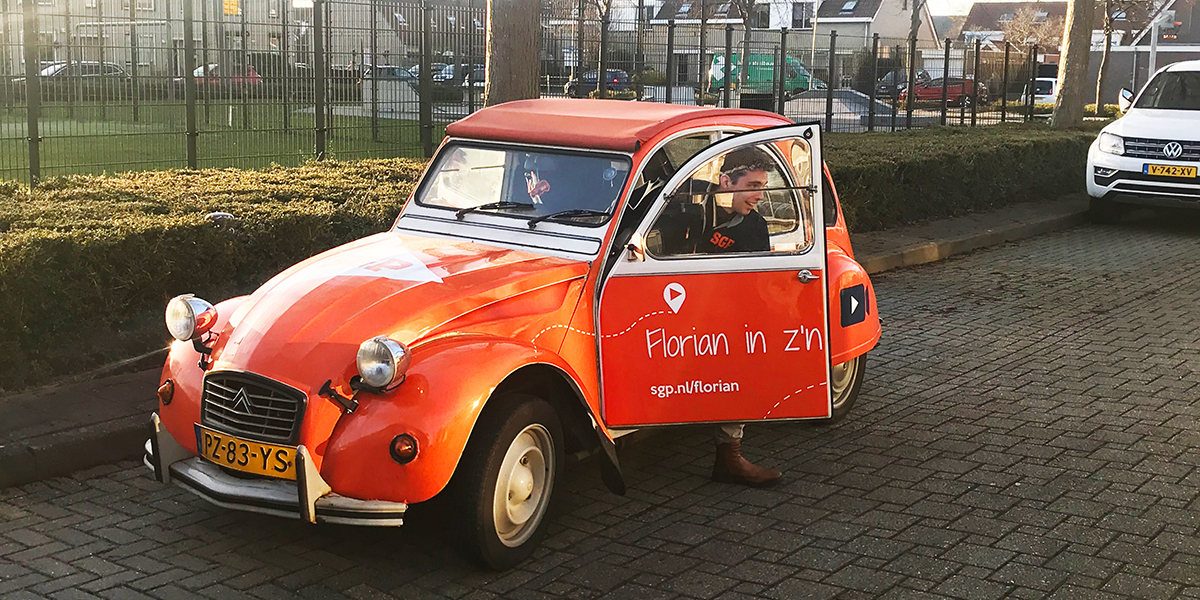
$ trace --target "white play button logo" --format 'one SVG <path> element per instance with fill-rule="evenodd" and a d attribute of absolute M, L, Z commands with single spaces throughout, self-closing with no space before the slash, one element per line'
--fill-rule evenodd
<path fill-rule="evenodd" d="M 870 312 L 869 299 L 864 283 L 841 290 L 840 297 L 841 326 L 845 327 L 863 322 Z"/>
<path fill-rule="evenodd" d="M 859 305 L 858 299 L 851 297 L 850 302 L 850 312 L 852 313 L 856 312 Z"/>
<path fill-rule="evenodd" d="M 677 313 L 685 300 L 686 294 L 685 290 L 681 284 L 673 282 L 664 287 L 663 298 L 673 313 Z"/>

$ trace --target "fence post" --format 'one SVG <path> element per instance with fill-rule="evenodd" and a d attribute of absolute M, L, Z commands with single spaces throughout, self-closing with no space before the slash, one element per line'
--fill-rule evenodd
<path fill-rule="evenodd" d="M 604 99 L 608 97 L 608 73 L 609 59 L 608 55 L 609 37 L 609 16 L 606 12 L 601 19 L 600 41 L 599 54 L 600 52 L 599 69 L 597 77 L 597 98 Z"/>
<path fill-rule="evenodd" d="M 195 79 L 192 74 L 195 68 L 195 53 L 193 13 L 194 9 L 192 0 L 183 0 L 184 65 L 184 89 L 186 124 L 186 147 L 188 167 L 194 169 L 198 167 L 198 152 L 196 102 L 197 89 Z"/>
<path fill-rule="evenodd" d="M 425 157 L 431 159 L 433 151 L 432 94 L 431 51 L 431 26 L 433 7 L 423 0 L 421 7 L 421 55 L 419 89 L 419 111 L 420 137 Z"/>
<path fill-rule="evenodd" d="M 314 95 L 314 127 L 316 142 L 316 160 L 324 160 L 326 156 L 326 129 L 325 118 L 326 92 L 325 85 L 326 73 L 324 41 L 324 4 L 326 0 L 314 0 L 313 13 L 313 57 Z M 422 72 L 423 78 L 427 73 Z"/>
<path fill-rule="evenodd" d="M 24 34 L 23 39 L 25 67 L 25 92 L 27 107 L 27 136 L 29 160 L 30 186 L 38 185 L 40 179 L 40 143 L 41 139 L 39 131 L 40 89 L 40 66 L 38 60 L 38 26 L 35 2 L 27 0 L 23 3 Z"/>
<path fill-rule="evenodd" d="M 136 25 L 136 0 L 129 0 L 130 68 L 130 90 L 132 106 L 132 119 L 134 123 L 140 120 L 138 63 L 139 59 Z"/>
<path fill-rule="evenodd" d="M 669 104 L 673 103 L 673 90 L 677 77 L 676 72 L 676 63 L 674 50 L 675 42 L 675 34 L 676 24 L 674 19 L 669 19 L 667 33 L 667 54 L 666 81 L 665 102 Z"/>
<path fill-rule="evenodd" d="M 68 36 L 66 47 L 67 60 L 66 61 L 68 74 L 79 71 L 74 71 L 74 66 L 73 46 L 72 42 L 73 36 L 72 31 L 70 2 L 64 3 L 64 27 Z M 75 115 L 75 93 L 77 88 L 81 90 L 82 82 L 82 77 L 71 77 L 74 81 L 70 83 L 66 86 L 66 91 L 67 113 L 68 119 L 74 119 Z M 0 39 L 0 44 L 7 43 L 8 39 Z M 80 98 L 82 101 L 82 92 L 79 93 Z M 7 14 L 3 16 L 7 19 Z"/>
<path fill-rule="evenodd" d="M 826 132 L 832 132 L 833 105 L 833 92 L 836 85 L 837 74 L 836 63 L 836 47 L 837 31 L 830 31 L 829 58 L 829 81 L 827 82 L 826 99 Z"/>
<path fill-rule="evenodd" d="M 291 98 L 290 88 L 292 69 L 288 41 L 288 24 L 290 16 L 290 1 L 282 0 L 281 5 L 281 78 L 280 87 L 282 99 L 281 103 L 283 128 L 286 133 L 290 128 Z"/>
<path fill-rule="evenodd" d="M 871 56 L 872 64 L 872 73 L 869 96 L 867 132 L 873 132 L 875 127 L 876 103 L 876 92 L 878 77 L 878 57 L 879 33 L 874 33 L 872 39 L 872 52 Z"/>
<path fill-rule="evenodd" d="M 726 24 L 725 29 L 724 63 L 723 80 L 723 107 L 729 108 L 731 105 L 732 73 L 734 62 L 732 55 L 732 46 L 733 28 L 732 24 Z"/>
<path fill-rule="evenodd" d="M 949 38 L 944 39 L 944 57 L 942 77 L 942 87 L 940 113 L 940 125 L 945 126 L 947 123 L 948 101 L 948 87 L 950 72 L 950 60 L 951 44 L 952 40 Z M 910 85 L 910 89 L 915 86 Z M 910 96 L 914 95 L 910 92 Z"/>
<path fill-rule="evenodd" d="M 202 49 L 201 55 L 203 68 L 202 73 L 206 83 L 205 94 L 203 98 L 204 112 L 204 121 L 207 126 L 211 123 L 211 109 L 209 101 L 210 91 L 207 85 L 210 74 L 209 65 L 209 29 L 208 16 L 210 8 L 209 3 L 201 0 L 200 5 L 201 9 L 202 27 L 201 37 Z M 193 73 L 188 73 L 186 77 L 194 77 Z"/>
<path fill-rule="evenodd" d="M 249 65 L 248 49 L 249 41 L 247 18 L 249 0 L 239 0 L 238 7 L 240 19 L 240 47 L 239 70 L 242 74 L 241 98 L 242 120 L 243 129 L 248 131 L 251 127 L 249 106 L 247 97 L 252 89 L 247 85 Z"/>
<path fill-rule="evenodd" d="M 379 91 L 377 78 L 379 62 L 377 54 L 378 50 L 378 34 L 377 13 L 379 8 L 376 4 L 372 3 L 368 5 L 371 13 L 370 18 L 370 43 L 371 65 L 370 71 L 364 75 L 369 77 L 371 92 L 371 121 L 372 141 L 379 142 Z M 468 56 L 467 65 L 466 89 L 469 97 L 472 93 L 470 75 L 470 63 L 473 59 Z M 366 65 L 364 60 L 363 69 Z"/>
<path fill-rule="evenodd" d="M 634 61 L 634 72 L 638 77 L 640 82 L 642 72 L 644 67 L 644 26 L 645 0 L 638 0 L 638 8 L 635 56 Z"/>
<path fill-rule="evenodd" d="M 909 60 L 908 75 L 906 81 L 906 129 L 912 129 L 913 106 L 914 102 L 913 97 L 913 86 L 916 76 L 916 52 L 917 38 L 914 36 L 909 39 Z"/>
<path fill-rule="evenodd" d="M 893 69 L 891 108 L 890 131 L 895 133 L 896 127 L 897 116 L 899 109 L 899 87 L 897 79 L 898 77 L 897 69 Z M 895 52 L 894 56 L 898 57 L 903 56 L 903 46 L 898 44 L 894 48 Z"/>
<path fill-rule="evenodd" d="M 971 127 L 977 126 L 977 113 L 979 98 L 980 74 L 979 76 L 980 62 L 980 58 L 981 40 L 977 38 L 974 45 L 973 82 L 973 93 L 971 117 Z"/>
<path fill-rule="evenodd" d="M 785 27 L 780 30 L 780 58 L 779 62 L 780 66 L 779 93 L 777 100 L 777 108 L 776 112 L 781 115 L 784 115 L 785 111 L 786 98 L 789 91 L 786 89 L 787 73 L 787 38 L 788 28 Z"/>
<path fill-rule="evenodd" d="M 1035 105 L 1035 88 L 1038 64 L 1037 57 L 1038 46 L 1035 43 L 1031 48 L 1029 63 L 1030 65 L 1030 75 L 1028 85 L 1028 95 L 1026 117 L 1025 121 L 1030 123 L 1033 119 L 1033 112 Z"/>
<path fill-rule="evenodd" d="M 1001 101 L 1001 123 L 1006 122 L 1007 101 L 1007 97 L 1009 89 L 1009 63 L 1010 59 L 1011 43 L 1006 40 L 1004 50 L 1004 58 L 1002 82 L 1003 90 Z"/>
<path fill-rule="evenodd" d="M 707 23 L 706 0 L 700 0 L 700 19 L 699 30 L 697 68 L 698 83 L 701 90 L 700 101 L 699 105 L 705 105 L 705 93 L 709 92 L 716 93 L 710 87 L 710 83 L 705 81 L 705 73 L 709 70 L 704 69 L 707 51 Z M 714 106 L 717 104 L 714 100 Z"/>
<path fill-rule="evenodd" d="M 100 65 L 106 64 L 106 57 L 103 0 L 96 0 L 97 22 L 98 60 Z M 97 86 L 100 114 L 100 121 L 107 121 L 107 95 L 106 90 L 107 86 L 102 83 Z"/>
<path fill-rule="evenodd" d="M 579 0 L 577 7 L 577 16 L 575 60 L 572 69 L 571 78 L 578 81 L 577 86 L 582 86 L 581 80 L 583 72 L 582 65 L 584 58 L 584 41 L 585 15 L 586 9 L 585 0 Z"/>
<path fill-rule="evenodd" d="M 332 70 L 334 56 L 332 40 L 332 4 L 335 0 L 324 0 L 325 19 L 324 28 L 324 51 L 328 55 L 324 56 L 325 68 L 320 75 L 329 81 Z M 337 88 L 333 88 L 327 81 L 326 86 L 326 115 L 325 119 L 326 139 L 335 139 L 334 115 L 333 106 L 337 99 Z"/>

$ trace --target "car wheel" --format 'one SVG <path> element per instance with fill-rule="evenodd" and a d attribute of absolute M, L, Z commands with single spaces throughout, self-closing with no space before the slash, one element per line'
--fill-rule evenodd
<path fill-rule="evenodd" d="M 497 570 L 506 570 L 515 566 L 530 556 L 545 535 L 548 509 L 563 462 L 563 438 L 559 419 L 553 408 L 542 399 L 527 395 L 515 394 L 494 399 L 480 418 L 471 436 L 452 492 L 454 501 L 460 509 L 458 522 L 462 530 L 461 541 L 465 552 L 484 566 Z"/>
<path fill-rule="evenodd" d="M 830 388 L 832 404 L 832 417 L 825 423 L 833 423 L 841 420 L 847 415 L 854 404 L 860 390 L 865 372 L 866 356 L 860 355 L 838 365 L 831 366 L 830 375 Z"/>
<path fill-rule="evenodd" d="M 1093 197 L 1089 199 L 1089 217 L 1092 222 L 1102 224 L 1115 224 L 1119 222 L 1123 212 L 1122 208 L 1116 203 L 1109 199 Z"/>

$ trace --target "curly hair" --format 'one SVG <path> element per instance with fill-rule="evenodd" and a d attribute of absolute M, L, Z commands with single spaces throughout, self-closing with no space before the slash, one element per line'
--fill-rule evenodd
<path fill-rule="evenodd" d="M 735 183 L 746 173 L 752 171 L 771 171 L 775 169 L 775 161 L 764 151 L 755 147 L 746 147 L 732 151 L 725 155 L 724 161 L 720 169 L 721 174 L 729 176 Z"/>

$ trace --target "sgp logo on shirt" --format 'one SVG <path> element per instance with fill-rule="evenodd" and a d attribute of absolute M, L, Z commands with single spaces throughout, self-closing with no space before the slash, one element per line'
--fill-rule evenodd
<path fill-rule="evenodd" d="M 710 243 L 719 248 L 726 249 L 735 243 L 735 240 L 724 235 L 720 232 L 714 232 L 710 240 Z"/>

